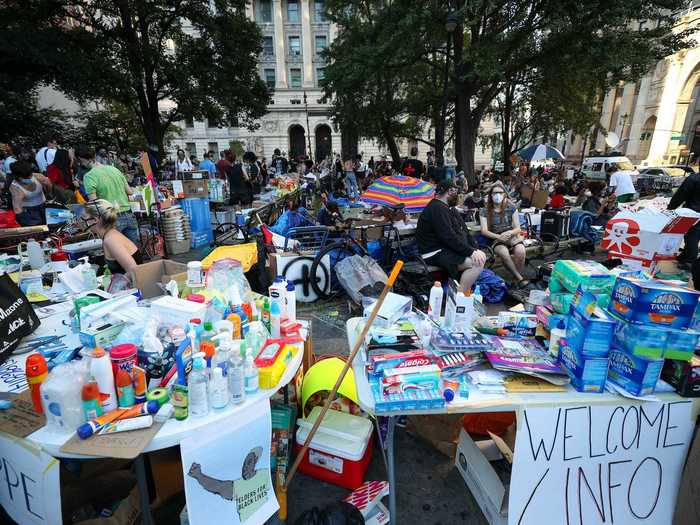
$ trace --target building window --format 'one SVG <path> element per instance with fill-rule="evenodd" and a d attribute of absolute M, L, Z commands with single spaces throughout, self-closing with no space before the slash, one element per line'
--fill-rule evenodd
<path fill-rule="evenodd" d="M 325 22 L 326 18 L 325 17 L 325 0 L 315 0 L 314 5 L 314 18 L 315 22 Z"/>
<path fill-rule="evenodd" d="M 265 36 L 263 39 L 263 56 L 268 57 L 274 57 L 274 48 L 273 37 L 269 36 Z"/>
<path fill-rule="evenodd" d="M 185 127 L 188 128 L 193 128 L 194 126 L 194 122 L 193 118 L 185 118 Z"/>
<path fill-rule="evenodd" d="M 195 143 L 189 142 L 187 142 L 185 148 L 186 152 L 188 156 L 197 156 L 196 145 Z"/>
<path fill-rule="evenodd" d="M 299 12 L 299 0 L 287 0 L 287 21 L 290 23 L 299 23 L 300 19 Z"/>
<path fill-rule="evenodd" d="M 217 142 L 209 142 L 208 145 L 208 151 L 212 152 L 214 156 L 214 161 L 220 160 L 219 159 L 219 147 Z"/>
<path fill-rule="evenodd" d="M 327 37 L 324 35 L 316 35 L 315 38 L 315 49 L 316 55 L 320 55 L 323 50 L 327 47 Z"/>
<path fill-rule="evenodd" d="M 300 88 L 302 85 L 302 72 L 300 68 L 292 68 L 290 71 L 290 87 L 295 88 Z"/>
<path fill-rule="evenodd" d="M 299 36 L 289 36 L 289 52 L 290 56 L 297 57 L 301 56 L 301 41 Z"/>
<path fill-rule="evenodd" d="M 276 78 L 275 69 L 269 68 L 271 69 L 265 69 L 264 72 L 264 77 L 266 85 L 270 88 L 274 89 L 276 84 Z"/>
<path fill-rule="evenodd" d="M 325 77 L 325 68 L 323 67 L 317 67 L 316 70 L 317 83 L 321 84 L 321 82 Z"/>
<path fill-rule="evenodd" d="M 272 13 L 271 0 L 259 0 L 259 18 L 262 23 L 272 23 Z"/>

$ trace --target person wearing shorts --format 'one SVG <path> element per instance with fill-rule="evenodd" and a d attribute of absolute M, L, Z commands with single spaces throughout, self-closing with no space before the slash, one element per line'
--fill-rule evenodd
<path fill-rule="evenodd" d="M 459 281 L 461 291 L 470 291 L 483 268 L 487 257 L 478 247 L 461 216 L 454 207 L 457 202 L 458 191 L 454 183 L 450 180 L 443 180 L 436 185 L 434 197 L 422 212 L 419 218 L 416 233 L 416 237 L 419 251 L 426 264 L 437 266 L 443 269 L 454 279 Z"/>
<path fill-rule="evenodd" d="M 486 206 L 480 210 L 480 216 L 481 234 L 490 241 L 495 254 L 499 256 L 508 270 L 512 273 L 516 280 L 517 288 L 523 288 L 530 284 L 523 275 L 526 254 L 520 227 L 518 209 L 509 201 L 505 188 L 501 182 L 495 182 L 487 192 Z"/>

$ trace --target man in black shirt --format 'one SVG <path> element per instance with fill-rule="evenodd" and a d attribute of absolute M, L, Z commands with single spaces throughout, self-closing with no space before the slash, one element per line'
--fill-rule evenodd
<path fill-rule="evenodd" d="M 424 167 L 421 161 L 417 159 L 418 152 L 418 148 L 416 146 L 412 146 L 410 152 L 410 157 L 405 159 L 404 160 L 400 170 L 402 175 L 420 179 L 424 173 Z"/>
<path fill-rule="evenodd" d="M 289 166 L 287 159 L 281 155 L 279 148 L 275 148 L 274 150 L 272 159 L 270 167 L 274 168 L 276 177 L 282 176 L 287 174 Z"/>
<path fill-rule="evenodd" d="M 461 291 L 470 290 L 483 269 L 487 256 L 480 250 L 472 238 L 464 221 L 454 208 L 456 204 L 458 191 L 452 181 L 441 181 L 436 187 L 434 198 L 422 212 L 418 221 L 416 236 L 419 252 L 427 264 L 438 266 L 446 270 L 452 279 L 459 279 Z"/>
<path fill-rule="evenodd" d="M 693 210 L 700 213 L 700 174 L 696 173 L 688 176 L 674 194 L 671 199 L 668 206 L 668 210 L 674 210 L 682 206 Z M 698 256 L 698 245 L 700 242 L 700 220 L 685 234 L 683 252 L 678 258 L 678 263 L 693 264 Z M 696 286 L 700 283 L 696 283 Z"/>

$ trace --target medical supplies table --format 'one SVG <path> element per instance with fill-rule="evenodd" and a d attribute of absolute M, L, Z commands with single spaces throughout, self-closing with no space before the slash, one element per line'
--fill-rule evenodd
<path fill-rule="evenodd" d="M 394 438 L 396 417 L 410 415 L 449 414 L 458 414 L 488 412 L 510 412 L 529 407 L 574 405 L 579 406 L 614 405 L 626 406 L 643 404 L 643 402 L 608 393 L 590 394 L 578 392 L 571 387 L 566 392 L 548 393 L 523 393 L 485 394 L 475 389 L 470 390 L 469 400 L 456 400 L 440 408 L 431 409 L 376 412 L 374 399 L 365 370 L 364 351 L 359 351 L 352 365 L 359 403 L 363 410 L 375 417 L 384 416 L 388 419 L 387 433 L 384 445 L 386 450 L 387 472 L 389 484 L 389 496 L 390 524 L 397 524 L 396 505 L 396 484 Z M 347 321 L 346 325 L 349 348 L 352 349 L 362 328 L 363 318 L 352 318 Z M 693 402 L 693 412 L 696 417 L 700 406 L 700 399 L 683 398 L 674 393 L 658 393 L 653 396 L 663 402 L 671 402 L 681 400 Z"/>
<path fill-rule="evenodd" d="M 246 400 L 241 405 L 230 405 L 221 411 L 211 412 L 206 416 L 196 418 L 190 417 L 183 421 L 171 419 L 166 422 L 143 451 L 134 461 L 140 500 L 143 525 L 150 525 L 154 524 L 150 511 L 149 497 L 143 453 L 151 452 L 179 445 L 182 440 L 203 429 L 209 425 L 243 410 L 261 400 L 268 399 L 281 388 L 285 388 L 295 377 L 304 357 L 304 347 L 303 343 L 298 343 L 299 348 L 279 382 L 273 389 L 263 390 L 252 396 L 247 396 Z M 57 458 L 87 459 L 99 459 L 101 457 L 61 453 L 60 449 L 62 445 L 71 438 L 74 432 L 57 432 L 46 427 L 42 427 L 30 435 L 26 439 L 40 446 L 48 453 Z"/>

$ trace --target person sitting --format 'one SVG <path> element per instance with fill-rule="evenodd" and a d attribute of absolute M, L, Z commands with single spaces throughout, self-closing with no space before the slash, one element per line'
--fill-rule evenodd
<path fill-rule="evenodd" d="M 120 207 L 103 199 L 86 202 L 82 218 L 89 230 L 101 238 L 103 242 L 102 246 L 106 265 L 113 274 L 117 273 L 125 274 L 143 262 L 137 246 L 127 237 L 116 229 L 116 223 Z"/>
<path fill-rule="evenodd" d="M 457 203 L 458 191 L 453 182 L 448 180 L 443 180 L 436 185 L 435 196 L 422 212 L 418 220 L 416 236 L 419 251 L 426 264 L 438 266 L 447 271 L 451 278 L 459 281 L 461 290 L 466 291 L 470 290 L 483 269 L 487 256 L 480 250 L 471 236 L 465 223 L 454 207 Z"/>
<path fill-rule="evenodd" d="M 487 195 L 486 206 L 480 212 L 481 234 L 490 240 L 495 254 L 499 256 L 506 267 L 516 279 L 516 286 L 521 289 L 530 284 L 523 276 L 525 257 L 525 249 L 520 227 L 518 209 L 508 200 L 505 188 L 502 183 L 496 182 L 490 188 Z"/>
<path fill-rule="evenodd" d="M 565 205 L 565 200 L 564 196 L 566 191 L 563 185 L 556 186 L 552 195 L 550 198 L 550 209 L 563 209 Z"/>
<path fill-rule="evenodd" d="M 468 194 L 464 202 L 464 206 L 468 209 L 481 209 L 484 205 L 484 200 L 479 187 L 477 187 L 469 194 Z"/>
<path fill-rule="evenodd" d="M 611 213 L 615 206 L 615 195 L 612 194 L 605 199 L 601 197 L 603 189 L 602 184 L 591 183 L 588 189 L 583 192 L 584 198 L 581 209 L 592 214 L 596 217 L 593 221 L 593 225 L 600 226 L 605 226 L 610 219 Z"/>
<path fill-rule="evenodd" d="M 339 208 L 337 202 L 332 200 L 328 200 L 321 208 L 318 213 L 316 218 L 316 222 L 320 225 L 329 227 L 335 225 L 337 221 L 341 220 L 341 216 Z"/>
<path fill-rule="evenodd" d="M 45 198 L 44 189 L 51 189 L 51 181 L 46 177 L 38 173 L 34 173 L 32 164 L 24 160 L 19 160 L 11 164 L 10 168 L 12 180 L 9 184 L 9 190 L 11 195 L 13 210 L 16 215 L 17 222 L 22 226 L 33 226 L 45 224 L 44 206 Z"/>

